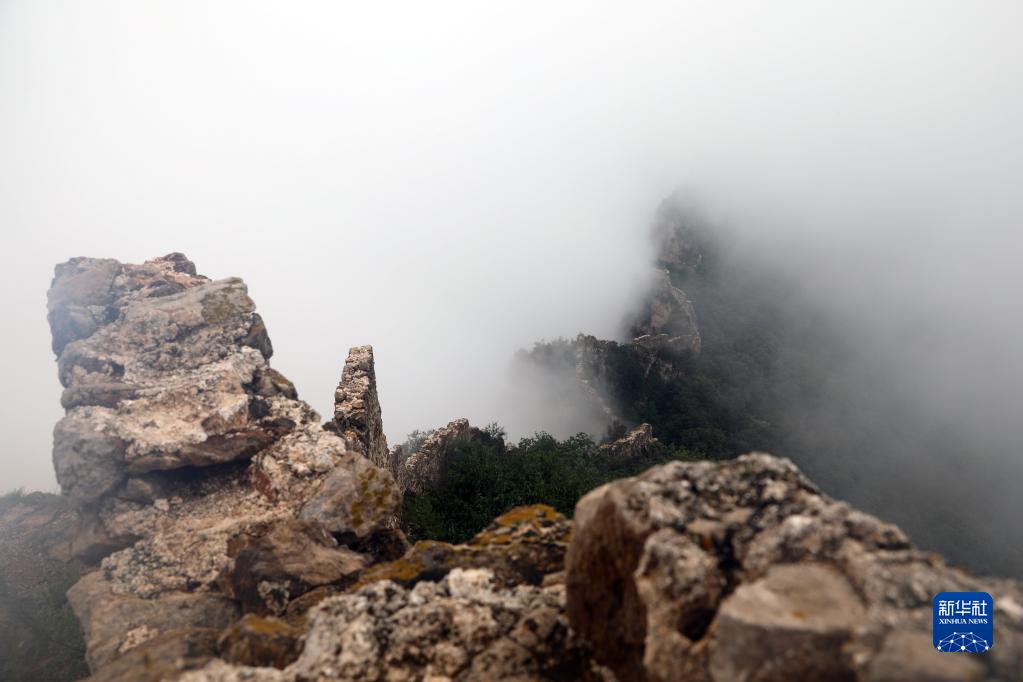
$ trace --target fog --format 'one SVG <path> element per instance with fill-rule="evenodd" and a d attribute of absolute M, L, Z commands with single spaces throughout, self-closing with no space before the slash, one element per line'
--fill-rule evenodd
<path fill-rule="evenodd" d="M 1014 2 L 794 3 L 515 3 L 407 3 L 355 8 L 327 2 L 0 2 L 0 220 L 7 249 L 0 271 L 3 310 L 0 487 L 55 488 L 49 452 L 60 392 L 45 319 L 45 296 L 54 263 L 85 254 L 134 262 L 181 250 L 209 277 L 242 276 L 267 323 L 276 351 L 272 364 L 296 382 L 301 396 L 326 415 L 348 347 L 373 343 L 388 439 L 464 415 L 478 424 L 498 420 L 518 431 L 560 428 L 557 411 L 529 427 L 538 411 L 507 400 L 509 358 L 535 340 L 586 332 L 613 338 L 651 259 L 647 233 L 659 202 L 677 188 L 737 235 L 739 253 L 804 281 L 804 299 L 829 310 L 864 367 L 885 378 L 881 385 L 853 375 L 848 382 L 883 388 L 881 399 L 918 412 L 957 441 L 974 466 L 936 504 L 991 498 L 992 515 L 1005 515 L 1023 471 L 1021 313 L 1023 184 L 1023 7 Z M 932 464 L 915 456 L 890 468 L 925 476 Z"/>

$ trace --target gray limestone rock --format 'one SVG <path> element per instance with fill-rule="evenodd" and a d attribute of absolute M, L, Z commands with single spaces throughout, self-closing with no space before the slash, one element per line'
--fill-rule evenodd
<path fill-rule="evenodd" d="M 219 583 L 226 595 L 240 602 L 246 613 L 282 615 L 290 601 L 316 587 L 334 584 L 339 584 L 359 574 L 367 565 L 367 557 L 340 546 L 334 537 L 317 523 L 292 518 L 275 521 L 266 526 L 247 529 L 230 541 L 228 551 L 233 560 L 220 576 Z"/>
<path fill-rule="evenodd" d="M 340 434 L 360 445 L 365 456 L 378 466 L 386 468 L 389 464 L 388 448 L 382 425 L 381 409 L 377 389 L 373 351 L 371 345 L 352 347 L 345 364 L 340 383 L 335 391 L 335 410 L 332 424 Z"/>
<path fill-rule="evenodd" d="M 964 679 L 1011 679 L 1023 666 L 1023 588 L 1014 581 L 977 578 L 944 564 L 940 558 L 914 549 L 900 529 L 822 495 L 788 460 L 755 453 L 727 462 L 669 463 L 595 489 L 578 502 L 566 563 L 567 611 L 574 630 L 592 647 L 598 661 L 610 666 L 621 680 L 822 680 L 940 679 L 941 656 L 928 643 L 932 598 L 940 591 L 988 591 L 1001 606 L 997 646 L 969 663 L 948 661 Z M 915 642 L 926 647 L 893 662 Z"/>
<path fill-rule="evenodd" d="M 634 339 L 662 335 L 666 337 L 664 345 L 677 353 L 686 352 L 699 353 L 701 346 L 701 339 L 694 306 L 686 294 L 672 284 L 669 273 L 663 270 L 656 273 L 650 291 L 630 327 L 630 334 Z"/>
<path fill-rule="evenodd" d="M 363 539 L 391 523 L 400 498 L 390 474 L 350 448 L 345 439 L 324 429 L 316 412 L 298 399 L 293 385 L 267 364 L 273 350 L 265 326 L 240 279 L 211 280 L 196 274 L 195 266 L 179 253 L 136 265 L 82 257 L 57 267 L 49 298 L 49 314 L 66 414 L 55 429 L 54 463 L 59 484 L 82 518 L 70 548 L 86 561 L 101 564 L 71 589 L 68 598 L 83 628 L 90 667 L 100 673 L 141 644 L 182 628 L 223 628 L 239 616 L 241 609 L 281 612 L 289 600 L 311 587 L 353 579 L 375 557 L 338 546 L 332 534 Z M 293 535 L 280 529 L 319 528 L 319 543 L 309 533 Z M 348 365 L 362 367 L 358 352 Z M 163 648 L 173 652 L 177 645 L 169 639 Z"/>
<path fill-rule="evenodd" d="M 414 453 L 408 453 L 405 458 L 395 462 L 395 478 L 401 491 L 419 492 L 436 484 L 443 474 L 446 462 L 456 443 L 468 441 L 491 442 L 491 437 L 483 431 L 470 425 L 468 419 L 461 418 L 452 421 L 445 426 L 432 432 Z"/>
<path fill-rule="evenodd" d="M 660 446 L 659 441 L 654 437 L 652 427 L 645 423 L 628 432 L 625 436 L 610 443 L 601 445 L 601 450 L 615 459 L 626 460 L 638 460 L 646 458 L 655 453 Z"/>
<path fill-rule="evenodd" d="M 301 509 L 300 518 L 317 521 L 330 531 L 339 534 L 350 533 L 359 538 L 365 538 L 375 533 L 392 527 L 401 501 L 401 496 L 390 473 L 357 454 L 349 452 L 344 454 L 341 465 L 334 467 Z"/>
<path fill-rule="evenodd" d="M 444 680 L 473 681 L 505 680 L 534 681 L 556 679 L 587 680 L 587 664 L 582 650 L 573 645 L 563 609 L 563 586 L 544 587 L 521 586 L 506 590 L 498 589 L 489 570 L 456 568 L 438 582 L 421 582 L 409 590 L 389 581 L 376 582 L 353 593 L 328 598 L 313 609 L 302 655 L 284 670 L 234 667 L 217 661 L 181 677 L 182 682 L 231 682 L 244 679 L 256 682 L 338 681 Z"/>

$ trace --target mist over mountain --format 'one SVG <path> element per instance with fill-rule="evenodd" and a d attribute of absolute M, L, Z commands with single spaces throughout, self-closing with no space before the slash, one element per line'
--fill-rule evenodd
<path fill-rule="evenodd" d="M 868 293 L 891 273 L 873 272 L 868 258 L 842 300 L 829 290 L 843 274 L 827 274 L 826 255 L 803 242 L 811 261 L 793 245 L 763 244 L 741 226 L 715 224 L 681 194 L 663 203 L 652 232 L 658 251 L 651 268 L 670 274 L 675 290 L 676 322 L 657 293 L 664 283 L 633 304 L 619 337 L 609 342 L 588 337 L 539 344 L 517 358 L 517 395 L 533 397 L 528 418 L 564 435 L 580 430 L 600 436 L 616 420 L 629 427 L 648 421 L 661 441 L 711 458 L 731 457 L 754 449 L 790 456 L 829 493 L 899 522 L 916 541 L 980 570 L 1013 574 L 1023 565 L 1015 519 L 1023 510 L 1012 489 L 1023 473 L 1016 445 L 1022 435 L 1009 416 L 1020 406 L 1014 395 L 1000 396 L 998 383 L 1010 372 L 1020 378 L 1012 350 L 991 339 L 975 347 L 963 337 L 981 335 L 981 329 L 966 330 L 954 313 L 969 308 L 968 296 L 1001 297 L 997 291 L 969 291 L 964 285 L 952 295 L 937 281 L 931 295 L 915 295 L 910 306 L 901 291 L 882 297 Z M 972 373 L 963 366 L 981 360 L 978 353 L 996 353 L 1004 363 L 995 376 Z M 905 275 L 924 276 L 925 268 L 945 265 L 908 253 L 900 265 Z M 929 364 L 953 348 L 959 356 L 938 367 Z M 940 296 L 940 308 L 952 317 L 934 314 L 932 296 Z M 882 241 L 873 264 L 886 262 Z M 650 329 L 651 314 L 659 316 L 662 328 Z M 1011 318 L 1013 307 L 1006 299 L 1004 309 Z M 982 393 L 982 409 L 973 400 Z M 958 257 L 971 257 L 965 246 Z"/>
<path fill-rule="evenodd" d="M 18 387 L 0 412 L 11 447 L 1 454 L 9 486 L 54 487 L 49 458 L 58 395 L 41 299 L 57 262 L 85 254 L 137 262 L 171 251 L 184 251 L 215 278 L 244 274 L 275 334 L 278 363 L 321 414 L 329 414 L 337 367 L 350 346 L 375 343 L 390 440 L 463 414 L 477 423 L 514 422 L 516 435 L 557 426 L 518 418 L 500 398 L 508 357 L 538 340 L 586 332 L 612 339 L 631 298 L 639 294 L 652 253 L 646 237 L 657 204 L 680 185 L 719 223 L 734 225 L 758 257 L 805 276 L 802 287 L 844 313 L 881 354 L 907 350 L 896 363 L 932 387 L 919 392 L 953 414 L 961 396 L 998 432 L 1014 428 L 1017 317 L 1010 293 L 1018 288 L 1022 97 L 1018 3 L 857 3 L 850 6 L 746 3 L 735 5 L 655 3 L 640 11 L 593 2 L 506 10 L 461 3 L 388 9 L 309 2 L 302 12 L 264 4 L 224 2 L 209 6 L 102 1 L 90 3 L 5 2 L 0 13 L 0 215 L 15 253 L 0 273 L 9 334 L 0 357 L 3 375 Z M 911 343 L 915 330 L 934 327 L 942 332 Z"/>

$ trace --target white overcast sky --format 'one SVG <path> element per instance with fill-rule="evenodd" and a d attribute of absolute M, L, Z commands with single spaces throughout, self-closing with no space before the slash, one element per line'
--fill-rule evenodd
<path fill-rule="evenodd" d="M 510 353 L 536 339 L 586 332 L 612 336 L 647 261 L 645 233 L 658 202 L 676 187 L 688 187 L 710 208 L 747 227 L 771 255 L 815 275 L 815 288 L 879 327 L 912 311 L 937 328 L 932 353 L 907 353 L 907 362 L 961 363 L 972 375 L 991 373 L 1003 400 L 1017 400 L 1020 237 L 1023 123 L 1023 4 L 1016 2 L 413 2 L 409 3 L 0 0 L 0 232 L 6 250 L 0 266 L 3 311 L 0 487 L 53 488 L 50 433 L 62 410 L 44 308 L 53 264 L 81 254 L 136 262 L 172 251 L 184 251 L 208 277 L 242 276 L 267 323 L 277 353 L 272 363 L 296 382 L 300 395 L 326 414 L 349 345 L 374 344 L 386 430 L 393 443 L 411 430 L 466 416 L 477 422 L 516 420 L 499 398 Z"/>

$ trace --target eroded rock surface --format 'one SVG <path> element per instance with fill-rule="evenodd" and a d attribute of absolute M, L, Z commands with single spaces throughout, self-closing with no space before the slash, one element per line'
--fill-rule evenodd
<path fill-rule="evenodd" d="M 458 442 L 493 442 L 493 438 L 484 431 L 471 425 L 467 419 L 461 418 L 452 421 L 445 426 L 432 432 L 414 453 L 401 453 L 392 459 L 395 479 L 401 491 L 420 492 L 437 484 L 443 475 L 445 464 L 453 449 Z"/>
<path fill-rule="evenodd" d="M 365 455 L 376 465 L 385 468 L 389 467 L 389 457 L 386 439 L 383 430 L 381 408 L 377 390 L 374 360 L 372 346 L 351 347 L 343 371 L 341 379 L 335 393 L 335 408 L 332 425 L 338 432 L 361 446 Z"/>
<path fill-rule="evenodd" d="M 67 414 L 55 428 L 54 461 L 60 486 L 83 520 L 74 544 L 80 555 L 103 562 L 69 591 L 69 600 L 82 624 L 92 670 L 104 668 L 147 641 L 163 641 L 166 632 L 226 627 L 244 611 L 278 613 L 305 591 L 329 583 L 349 584 L 376 557 L 339 545 L 339 540 L 359 542 L 391 529 L 400 498 L 390 473 L 367 460 L 361 446 L 323 428 L 318 414 L 297 398 L 292 383 L 268 366 L 273 347 L 241 279 L 211 280 L 196 274 L 195 266 L 179 253 L 137 265 L 81 257 L 57 267 L 49 298 L 49 314 Z M 370 350 L 357 347 L 347 366 L 363 367 Z"/>
<path fill-rule="evenodd" d="M 294 426 L 273 408 L 281 395 L 258 395 L 253 387 L 267 370 L 272 347 L 243 282 L 236 278 L 215 281 L 196 275 L 194 265 L 178 253 L 140 265 L 124 265 L 96 259 L 75 259 L 57 268 L 49 297 L 50 320 L 58 355 L 58 375 L 65 388 L 61 402 L 68 411 L 55 430 L 54 463 L 61 488 L 76 503 L 95 502 L 130 475 L 189 466 L 205 466 L 248 458 L 267 447 Z M 84 279 L 90 286 L 77 288 Z"/>
<path fill-rule="evenodd" d="M 571 523 L 548 505 L 533 505 L 514 509 L 499 517 L 490 525 L 467 542 L 459 545 L 427 540 L 418 542 L 401 558 L 391 562 L 378 564 L 362 574 L 356 588 L 382 580 L 390 580 L 404 586 L 412 586 L 424 580 L 438 580 L 455 568 L 482 568 L 491 571 L 498 586 L 511 587 L 522 584 L 538 585 L 556 578 L 563 568 L 564 557 L 571 531 Z"/>
<path fill-rule="evenodd" d="M 282 669 L 295 660 L 302 649 L 301 642 L 302 631 L 282 620 L 272 617 L 261 617 L 250 614 L 246 615 L 221 633 L 217 643 L 220 656 L 226 662 L 239 665 Z"/>
<path fill-rule="evenodd" d="M 657 452 L 660 447 L 660 442 L 654 437 L 652 428 L 650 424 L 644 423 L 628 432 L 625 436 L 610 443 L 601 445 L 601 450 L 614 458 L 622 460 L 640 460 L 648 458 Z"/>
<path fill-rule="evenodd" d="M 663 345 L 678 353 L 686 352 L 699 353 L 701 346 L 701 339 L 694 306 L 686 294 L 672 284 L 668 271 L 662 270 L 657 272 L 650 290 L 630 328 L 631 337 L 636 338 L 664 335 Z"/>
<path fill-rule="evenodd" d="M 890 680 L 896 669 L 901 679 L 930 679 L 948 657 L 930 647 L 931 600 L 940 591 L 988 591 L 1000 605 L 997 645 L 986 655 L 946 662 L 964 679 L 1012 679 L 1023 667 L 1023 591 L 1017 582 L 976 578 L 944 564 L 940 558 L 914 549 L 900 529 L 822 495 L 788 460 L 757 454 L 726 462 L 671 463 L 604 486 L 585 496 L 576 507 L 575 526 L 566 559 L 567 609 L 572 627 L 590 644 L 598 660 L 612 668 L 621 680 Z"/>
<path fill-rule="evenodd" d="M 241 280 L 209 281 L 180 253 L 139 265 L 80 258 L 58 267 L 50 297 L 50 318 L 67 413 L 55 430 L 54 462 L 65 497 L 58 506 L 9 506 L 17 528 L 39 527 L 48 560 L 79 561 L 87 572 L 67 593 L 82 628 L 93 679 L 296 682 L 314 680 L 708 680 L 792 680 L 1015 679 L 1023 666 L 1023 591 L 1017 582 L 975 578 L 913 548 L 899 529 L 824 496 L 787 460 L 751 454 L 729 462 L 671 463 L 599 488 L 579 501 L 573 524 L 543 504 L 511 510 L 463 546 L 424 541 L 410 548 L 394 525 L 401 489 L 416 492 L 438 481 L 457 443 L 494 437 L 460 419 L 435 432 L 407 457 L 386 453 L 371 348 L 353 348 L 338 389 L 334 419 L 326 429 L 285 378 L 269 367 L 270 341 Z M 930 649 L 931 598 L 939 591 L 975 591 L 994 594 L 998 617 L 997 645 L 983 656 L 949 656 Z M 695 351 L 674 315 L 686 307 L 667 289 L 669 315 L 651 309 L 648 332 L 630 346 L 650 362 L 645 371 L 671 372 L 676 343 Z M 581 336 L 568 350 L 578 376 L 597 389 L 620 346 Z M 618 457 L 643 457 L 659 445 L 646 424 L 606 448 Z M 693 263 L 693 253 L 680 243 L 671 257 Z"/>
<path fill-rule="evenodd" d="M 263 527 L 257 526 L 250 528 L 233 540 L 227 551 L 233 559 L 226 567 L 220 578 L 219 583 L 225 594 L 238 601 L 247 613 L 282 615 L 292 599 L 320 586 L 344 583 L 358 575 L 368 565 L 368 558 L 339 545 L 338 541 L 321 525 L 314 522 L 290 518 L 275 521 Z"/>
<path fill-rule="evenodd" d="M 499 589 L 490 570 L 456 568 L 438 582 L 423 581 L 408 589 L 389 581 L 376 582 L 353 593 L 327 599 L 313 610 L 303 652 L 295 663 L 282 670 L 234 667 L 218 661 L 181 678 L 184 682 L 289 681 L 479 680 L 585 680 L 588 664 L 581 650 L 572 643 L 564 608 L 563 585 Z"/>

